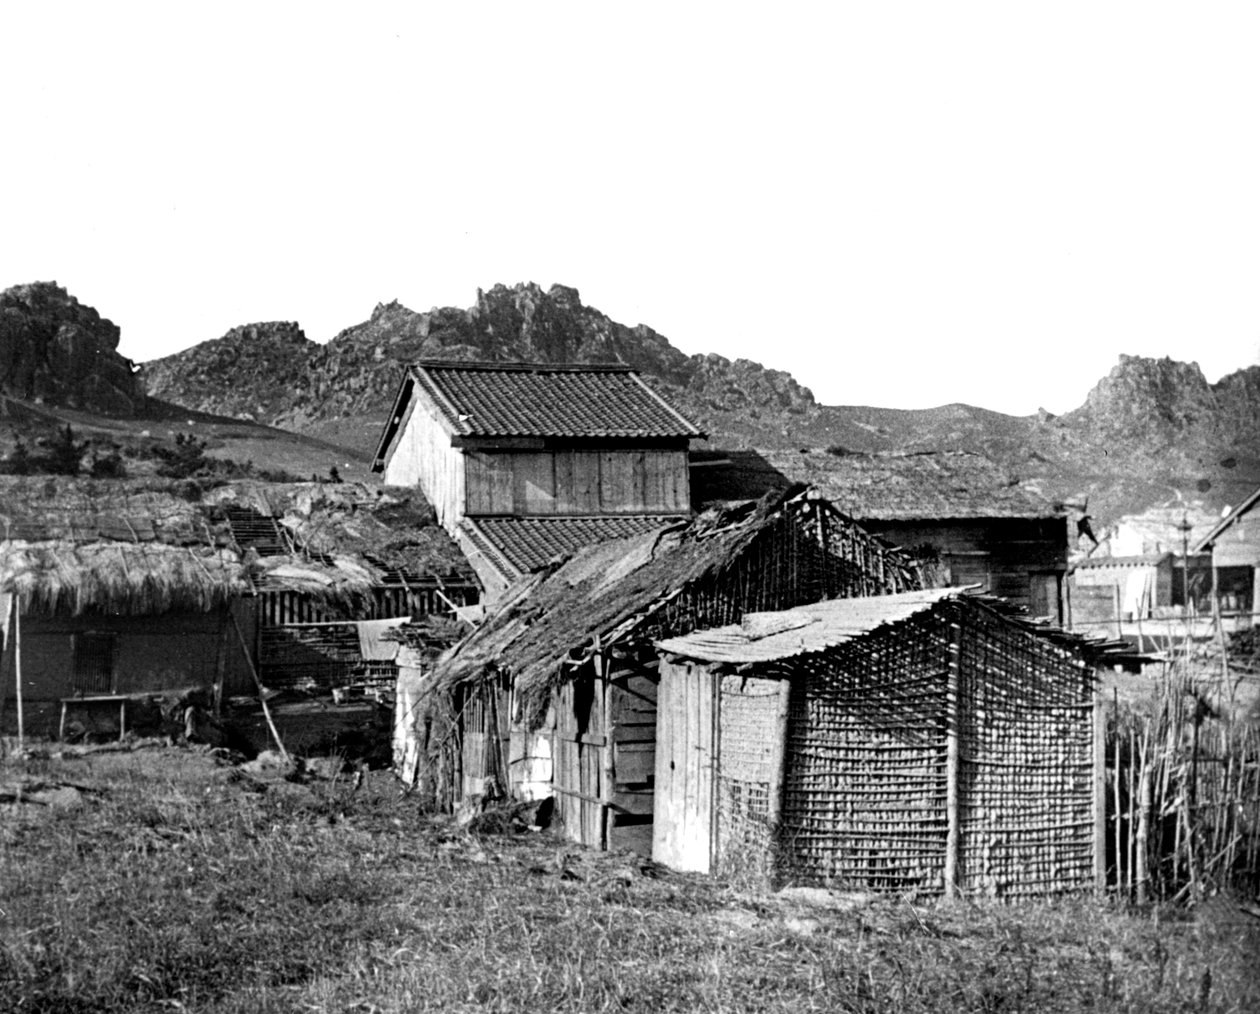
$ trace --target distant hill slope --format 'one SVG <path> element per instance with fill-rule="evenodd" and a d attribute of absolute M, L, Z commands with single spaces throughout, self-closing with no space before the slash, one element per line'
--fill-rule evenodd
<path fill-rule="evenodd" d="M 686 356 L 650 326 L 627 326 L 582 303 L 575 288 L 522 284 L 479 291 L 473 307 L 414 311 L 394 302 L 378 305 L 368 320 L 344 330 L 324 346 L 309 340 L 293 322 L 249 323 L 183 352 L 144 364 L 140 375 L 152 399 L 251 423 L 292 431 L 323 442 L 304 445 L 317 457 L 336 447 L 350 448 L 348 460 L 360 463 L 374 448 L 405 363 L 423 358 L 496 360 L 618 362 L 633 365 L 710 435 L 709 448 L 834 449 L 845 452 L 965 450 L 983 453 L 1051 500 L 1084 505 L 1100 521 L 1170 500 L 1196 500 L 1213 510 L 1236 502 L 1260 484 L 1260 366 L 1247 367 L 1211 386 L 1195 364 L 1126 356 L 1097 385 L 1080 408 L 1063 415 L 1016 417 L 957 403 L 921 411 L 821 404 L 789 374 L 714 354 Z M 31 390 L 42 400 L 101 414 L 139 404 L 135 390 L 124 385 L 116 346 L 118 330 L 56 287 L 21 286 L 0 296 L 0 367 L 7 392 L 33 405 Z M 22 364 L 47 361 L 64 345 L 101 351 L 72 359 L 80 372 L 58 385 L 49 369 Z M 259 437 L 249 448 L 275 448 L 274 436 Z M 85 395 L 105 391 L 99 402 Z"/>

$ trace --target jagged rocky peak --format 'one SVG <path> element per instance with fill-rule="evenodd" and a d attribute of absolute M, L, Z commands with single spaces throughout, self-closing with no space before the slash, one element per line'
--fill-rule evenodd
<path fill-rule="evenodd" d="M 1117 434 L 1134 433 L 1150 433 L 1155 429 L 1174 433 L 1212 420 L 1218 407 L 1216 395 L 1197 364 L 1179 362 L 1167 357 L 1160 359 L 1122 355 L 1117 366 L 1090 391 L 1084 406 L 1062 417 L 1070 423 L 1085 423 L 1093 428 Z"/>
<path fill-rule="evenodd" d="M 91 307 L 82 304 L 55 282 L 37 282 L 11 287 L 0 294 L 0 391 L 13 397 L 82 409 L 113 416 L 139 415 L 145 407 L 145 390 L 132 362 L 117 352 L 121 330 Z"/>
<path fill-rule="evenodd" d="M 307 338 L 297 322 L 275 321 L 252 323 L 233 327 L 220 338 L 205 342 L 184 351 L 144 364 L 143 377 L 150 395 L 196 410 L 269 422 L 286 408 L 296 389 L 306 386 L 311 360 L 321 346 Z"/>

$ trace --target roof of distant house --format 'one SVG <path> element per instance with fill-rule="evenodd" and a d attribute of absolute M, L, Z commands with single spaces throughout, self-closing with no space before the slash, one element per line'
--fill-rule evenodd
<path fill-rule="evenodd" d="M 861 521 L 894 521 L 1060 517 L 1065 512 L 983 455 L 964 451 L 905 453 L 838 453 L 824 449 L 706 452 L 723 459 L 693 472 L 693 496 L 698 502 L 731 501 L 756 496 L 767 490 L 804 482 L 815 487 L 840 510 Z"/>
<path fill-rule="evenodd" d="M 639 535 L 686 519 L 679 516 L 657 515 L 629 515 L 625 516 L 524 518 L 465 518 L 460 525 L 476 547 L 498 564 L 509 578 L 535 570 L 559 556 L 566 556 L 585 546 L 604 541 Z"/>
<path fill-rule="evenodd" d="M 1226 516 L 1195 544 L 1192 552 L 1199 553 L 1212 546 L 1228 528 L 1235 524 L 1245 515 L 1251 511 L 1260 500 L 1260 487 L 1229 512 Z"/>
<path fill-rule="evenodd" d="M 698 437 L 704 434 L 648 386 L 634 369 L 626 366 L 594 364 L 569 365 L 420 361 L 409 372 L 430 395 L 455 433 L 468 436 L 614 437 Z"/>

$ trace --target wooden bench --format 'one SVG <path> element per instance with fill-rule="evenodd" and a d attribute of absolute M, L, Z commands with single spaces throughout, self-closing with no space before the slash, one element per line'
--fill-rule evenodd
<path fill-rule="evenodd" d="M 74 706 L 93 707 L 107 704 L 111 705 L 118 704 L 119 716 L 119 741 L 124 740 L 126 732 L 126 709 L 129 698 L 125 695 L 110 694 L 106 695 L 89 695 L 65 697 L 60 699 L 61 708 L 58 737 L 59 740 L 64 740 L 65 728 L 69 709 Z"/>

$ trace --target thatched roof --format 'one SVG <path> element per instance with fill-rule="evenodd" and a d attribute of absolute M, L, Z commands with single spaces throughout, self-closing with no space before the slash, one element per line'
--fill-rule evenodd
<path fill-rule="evenodd" d="M 762 534 L 778 524 L 789 523 L 795 512 L 832 511 L 831 505 L 806 493 L 782 492 L 751 502 L 705 512 L 692 521 L 664 526 L 648 533 L 583 548 L 564 561 L 527 575 L 511 586 L 485 622 L 438 664 L 433 690 L 441 693 L 492 670 L 510 669 L 521 697 L 534 703 L 560 679 L 560 662 L 589 656 L 598 646 L 608 647 L 649 624 L 669 603 L 732 567 Z M 886 566 L 890 584 L 905 589 L 919 586 L 916 572 L 897 554 L 880 548 L 847 519 L 837 515 L 837 522 L 851 526 Z"/>
<path fill-rule="evenodd" d="M 835 453 L 820 449 L 702 452 L 693 471 L 693 498 L 700 502 L 736 500 L 762 495 L 766 490 L 804 483 L 814 486 L 842 512 L 861 521 L 908 521 L 1007 518 L 1041 518 L 1058 516 L 1063 511 L 981 454 L 962 451 L 910 453 Z"/>
<path fill-rule="evenodd" d="M 250 592 L 252 587 L 240 557 L 229 549 L 170 545 L 157 542 L 134 544 L 104 541 L 81 543 L 65 540 L 32 541 L 12 540 L 0 543 L 0 591 L 17 593 L 26 612 L 80 614 L 94 607 L 131 615 L 156 614 L 173 610 L 208 611 L 222 606 L 235 597 Z"/>
<path fill-rule="evenodd" d="M 146 480 L 129 481 L 0 476 L 0 591 L 19 593 L 25 610 L 77 614 L 93 608 L 140 616 L 175 609 L 205 611 L 253 591 L 284 590 L 336 602 L 355 602 L 381 584 L 473 579 L 451 539 L 437 526 L 425 502 L 413 503 L 406 491 L 389 492 L 356 485 L 240 483 L 203 490 L 195 486 Z"/>

